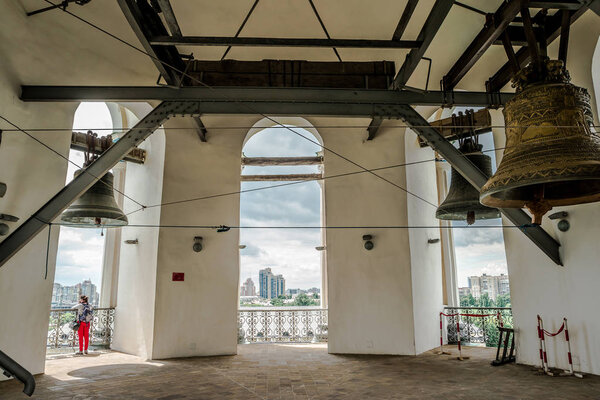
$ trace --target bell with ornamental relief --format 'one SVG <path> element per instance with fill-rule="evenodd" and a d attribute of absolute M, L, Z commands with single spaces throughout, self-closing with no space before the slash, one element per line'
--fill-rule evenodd
<path fill-rule="evenodd" d="M 503 157 L 496 172 L 483 187 L 480 194 L 480 200 L 483 205 L 500 208 L 528 208 L 533 215 L 533 224 L 541 224 L 542 216 L 555 206 L 565 206 L 600 201 L 600 139 L 593 130 L 593 116 L 590 104 L 590 97 L 586 89 L 571 84 L 569 76 L 561 61 L 543 59 L 539 69 L 533 63 L 523 69 L 512 81 L 516 89 L 516 95 L 506 103 L 504 110 L 506 133 L 506 145 Z"/>

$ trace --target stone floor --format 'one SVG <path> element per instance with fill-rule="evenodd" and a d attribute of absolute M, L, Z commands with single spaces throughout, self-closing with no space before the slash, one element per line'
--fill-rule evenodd
<path fill-rule="evenodd" d="M 87 356 L 57 358 L 47 361 L 46 374 L 36 377 L 37 388 L 33 398 L 46 400 L 61 399 L 341 399 L 576 399 L 600 399 L 600 377 L 587 375 L 582 379 L 571 377 L 549 377 L 538 373 L 534 368 L 520 365 L 490 366 L 489 361 L 494 355 L 492 349 L 468 348 L 465 352 L 471 359 L 459 361 L 454 358 L 427 353 L 416 357 L 392 356 L 330 355 L 324 345 L 256 345 L 239 345 L 239 355 L 233 356 L 145 361 L 134 356 L 113 352 L 91 354 Z M 0 399 L 25 399 L 21 384 L 13 381 L 0 382 Z"/>

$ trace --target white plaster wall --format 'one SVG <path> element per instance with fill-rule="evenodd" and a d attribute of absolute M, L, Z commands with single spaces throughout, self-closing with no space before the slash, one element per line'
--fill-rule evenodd
<path fill-rule="evenodd" d="M 129 226 L 120 229 L 122 241 L 138 239 L 138 245 L 121 244 L 118 274 L 117 297 L 112 348 L 116 350 L 134 354 L 144 358 L 151 358 L 153 345 L 156 280 L 159 228 Z M 160 204 L 162 200 L 163 175 L 165 154 L 165 133 L 161 127 L 139 146 L 147 152 L 146 162 L 142 165 L 131 163 L 127 165 L 124 191 L 129 197 L 146 206 Z M 161 207 L 153 207 L 128 215 L 129 225 L 160 225 Z M 140 119 L 151 109 L 149 104 L 129 105 Z M 125 197 L 123 210 L 126 214 L 139 209 L 140 205 Z"/>
<path fill-rule="evenodd" d="M 415 354 L 413 320 L 410 255 L 408 232 L 404 229 L 331 229 L 326 232 L 327 249 L 329 328 L 328 346 L 331 353 L 407 354 Z M 329 180 L 325 181 L 326 219 L 328 226 L 374 226 L 407 225 L 406 194 L 401 190 L 367 173 Z M 325 146 L 369 168 L 374 168 L 404 163 L 404 130 L 396 128 L 387 128 L 383 125 L 374 141 L 363 142 L 367 136 L 364 128 L 332 129 L 323 128 L 318 131 L 324 139 Z M 325 150 L 325 169 L 329 175 L 361 170 L 355 166 Z M 368 120 L 332 118 L 310 119 L 315 126 L 358 125 L 368 125 Z M 376 172 L 405 188 L 406 178 L 404 168 L 396 168 Z M 364 250 L 362 237 L 365 233 L 373 235 L 374 249 L 370 251 Z"/>
<path fill-rule="evenodd" d="M 443 306 L 443 286 L 442 277 L 441 242 L 429 244 L 428 239 L 440 238 L 439 222 L 435 217 L 436 207 L 426 203 L 412 195 L 407 195 L 407 202 L 408 226 L 426 226 L 431 228 L 409 229 L 411 271 L 412 285 L 415 340 L 415 351 L 417 355 L 439 345 L 439 314 Z M 438 198 L 436 180 L 436 166 L 434 161 L 406 167 L 407 190 L 434 204 L 438 204 Z M 406 163 L 435 159 L 435 152 L 429 147 L 420 148 L 416 134 L 408 128 L 405 134 Z"/>
<path fill-rule="evenodd" d="M 237 322 L 239 267 L 239 230 L 235 229 L 218 234 L 215 229 L 181 229 L 161 228 L 159 245 L 154 329 L 155 333 L 153 355 L 155 359 L 190 356 L 233 354 L 237 352 Z M 211 132 L 210 126 L 252 126 L 258 117 L 203 117 L 209 132 L 208 142 L 200 142 L 195 130 L 169 130 L 169 128 L 193 127 L 188 119 L 171 119 L 166 126 L 167 135 L 163 192 L 163 198 L 166 202 L 240 190 L 240 160 L 243 141 L 248 129 L 217 130 Z M 161 225 L 239 226 L 239 194 L 223 197 L 169 206 L 162 208 Z M 203 250 L 197 253 L 192 250 L 194 236 L 203 236 Z M 185 282 L 172 282 L 172 272 L 184 272 Z"/>
<path fill-rule="evenodd" d="M 55 266 L 59 229 L 54 227 L 51 235 L 47 279 L 44 279 L 48 229 L 44 230 L 0 269 L 0 348 L 33 373 L 38 374 L 44 372 L 45 346 Z M 8 222 L 11 233 L 34 212 L 53 196 L 64 185 L 67 168 L 66 161 L 21 132 L 5 132 L 0 145 L 0 181 L 7 184 L 7 193 L 0 201 L 0 213 L 15 215 L 21 219 L 16 223 Z M 72 126 L 74 111 L 77 105 L 24 104 L 18 100 L 18 83 L 6 68 L 6 64 L 0 62 L 0 93 L 1 115 L 20 127 L 28 128 Z M 68 156 L 70 136 L 69 132 L 31 132 L 34 137 L 51 146 L 63 155 Z M 5 122 L 0 120 L 0 129 L 13 129 Z"/>
<path fill-rule="evenodd" d="M 600 279 L 600 249 L 595 242 L 600 235 L 600 203 L 556 208 L 550 212 L 565 211 L 569 213 L 570 230 L 563 233 L 556 228 L 557 222 L 544 218 L 543 228 L 560 242 L 563 267 L 556 265 L 516 229 L 504 229 L 505 245 L 511 289 L 511 298 L 515 325 L 517 332 L 517 362 L 534 365 L 539 365 L 538 342 L 536 332 L 536 314 L 542 315 L 546 330 L 554 331 L 561 325 L 563 316 L 568 318 L 571 343 L 575 369 L 600 375 L 600 321 L 597 317 L 597 307 L 600 302 L 600 295 L 597 289 L 597 283 Z M 593 97 L 592 67 L 592 57 L 600 31 L 597 16 L 588 12 L 573 26 L 571 32 L 568 65 L 574 84 L 588 88 Z M 547 341 L 550 366 L 567 367 L 566 349 L 563 335 Z M 501 147 L 506 143 L 503 129 L 494 130 L 495 147 Z M 501 114 L 495 111 L 492 115 L 494 126 L 503 122 Z M 556 45 L 550 48 L 551 55 L 556 53 Z M 505 218 L 504 224 L 510 224 Z M 498 163 L 500 158 L 497 152 Z"/>

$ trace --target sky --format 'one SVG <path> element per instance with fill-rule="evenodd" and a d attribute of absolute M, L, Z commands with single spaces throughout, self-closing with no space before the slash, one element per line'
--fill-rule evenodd
<path fill-rule="evenodd" d="M 321 254 L 314 248 L 322 245 L 320 229 L 241 229 L 239 242 L 247 247 L 240 252 L 241 260 L 241 282 L 250 277 L 258 286 L 258 271 L 266 267 L 271 267 L 274 274 L 282 274 L 286 280 L 286 288 L 302 288 L 321 287 Z M 241 194 L 240 202 L 240 217 L 242 226 L 321 226 L 321 192 L 320 185 L 313 181 L 290 186 Z M 286 129 L 271 128 L 263 130 L 251 137 L 244 147 L 243 152 L 246 157 L 273 156 L 314 156 L 320 151 L 320 147 L 298 136 Z M 242 174 L 265 174 L 318 173 L 317 166 L 288 167 L 276 166 L 274 167 L 245 167 Z M 242 189 L 247 189 L 275 184 L 280 182 L 242 182 Z M 298 132 L 316 141 L 313 135 L 304 129 L 294 128 Z"/>
<path fill-rule="evenodd" d="M 282 274 L 286 280 L 286 288 L 321 287 L 320 252 L 314 248 L 322 245 L 320 229 L 242 229 L 240 233 L 240 243 L 247 246 L 240 251 L 240 282 L 245 281 L 250 276 L 258 287 L 258 271 L 269 266 L 275 274 Z M 304 182 L 296 185 L 240 194 L 240 217 L 242 226 L 321 226 L 321 190 L 318 182 Z M 100 288 L 104 239 L 98 229 L 61 227 L 55 281 L 64 285 L 73 285 L 89 278 Z M 467 286 L 467 277 L 474 275 L 507 273 L 502 230 L 494 228 L 476 229 L 453 229 L 459 286 Z M 249 139 L 243 149 L 244 155 L 249 157 L 268 156 L 314 156 L 321 150 L 319 146 L 304 139 L 285 129 L 270 128 L 262 130 Z M 84 131 L 90 128 L 112 128 L 112 123 L 108 109 L 104 103 L 82 103 L 75 114 L 74 129 Z M 242 174 L 317 173 L 317 166 L 297 167 L 245 167 Z M 279 182 L 242 182 L 242 189 L 274 185 Z M 491 149 L 493 145 L 490 133 L 479 137 L 485 149 Z M 80 166 L 83 162 L 83 152 L 72 151 L 69 158 Z M 501 225 L 501 219 L 484 221 L 477 221 L 474 226 Z M 67 183 L 71 180 L 76 167 L 69 165 Z M 307 130 L 294 128 L 304 135 L 316 140 Z M 492 164 L 496 165 L 493 152 L 488 152 L 492 159 Z"/>
<path fill-rule="evenodd" d="M 453 234 L 459 287 L 468 287 L 468 276 L 479 276 L 484 273 L 491 275 L 507 274 L 507 267 L 504 244 L 502 229 L 496 228 L 487 228 L 471 229 L 454 229 Z M 491 157 L 492 171 L 496 171 L 495 151 L 485 151 L 493 149 L 493 138 L 491 132 L 479 135 L 479 143 L 483 145 L 483 153 Z M 476 221 L 472 227 L 501 226 L 503 221 L 499 218 L 495 219 Z M 452 226 L 465 226 L 467 222 L 454 221 Z"/>
<path fill-rule="evenodd" d="M 86 279 L 90 279 L 100 290 L 104 244 L 104 237 L 100 235 L 100 230 L 93 228 L 81 228 L 61 227 L 60 230 L 56 269 L 55 282 L 64 285 L 74 285 Z M 90 128 L 112 128 L 112 121 L 107 106 L 103 103 L 82 103 L 75 113 L 73 130 L 86 131 Z M 80 166 L 84 163 L 83 153 L 78 151 L 70 151 L 69 159 Z M 69 162 L 66 183 L 71 182 L 74 173 L 78 168 Z M 99 135 L 104 135 L 110 132 L 101 131 Z"/>

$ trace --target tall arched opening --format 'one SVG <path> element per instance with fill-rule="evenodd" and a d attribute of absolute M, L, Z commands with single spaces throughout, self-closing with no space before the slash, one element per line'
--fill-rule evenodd
<path fill-rule="evenodd" d="M 327 329 L 326 315 L 327 299 L 327 281 L 324 252 L 325 246 L 324 226 L 323 165 L 322 141 L 316 129 L 304 118 L 278 118 L 279 126 L 267 117 L 255 124 L 245 137 L 242 155 L 240 208 L 240 327 L 239 340 L 241 344 L 262 341 L 304 341 L 325 340 Z M 270 313 L 276 313 L 280 318 L 271 318 Z"/>

